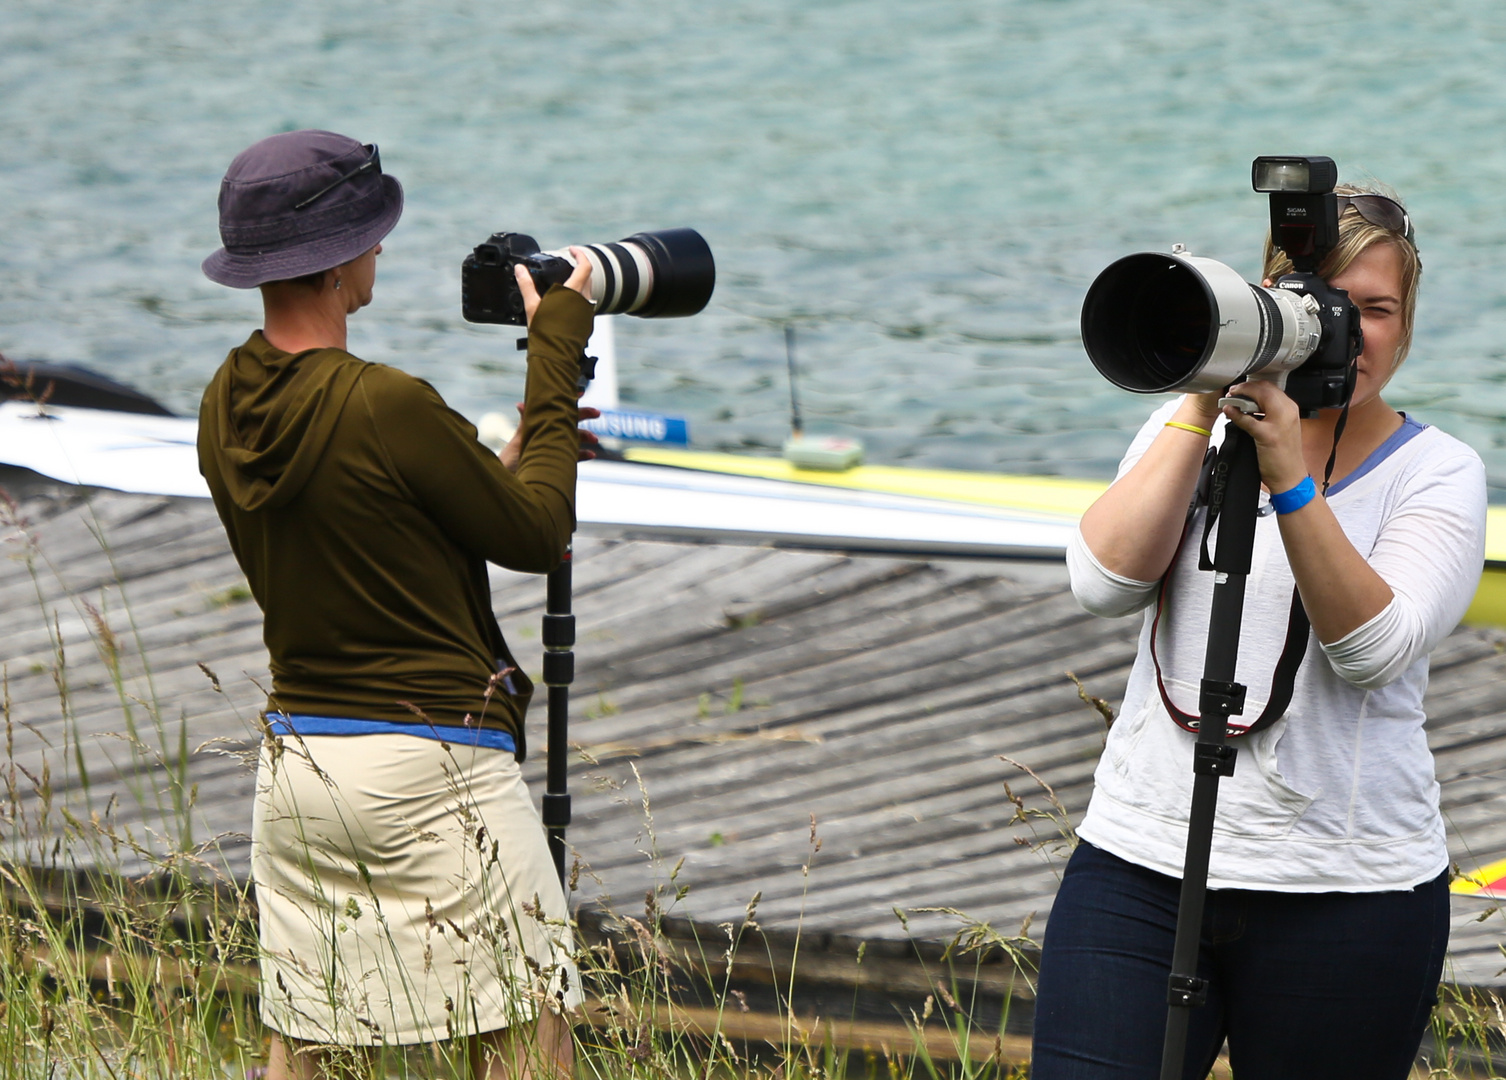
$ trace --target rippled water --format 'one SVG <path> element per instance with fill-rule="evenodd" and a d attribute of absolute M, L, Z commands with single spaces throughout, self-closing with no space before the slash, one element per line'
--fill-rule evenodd
<path fill-rule="evenodd" d="M 0 350 L 13 357 L 87 362 L 189 411 L 219 359 L 259 321 L 255 298 L 207 283 L 197 264 L 216 245 L 215 188 L 232 155 L 274 130 L 324 126 L 381 144 L 383 165 L 406 183 L 409 206 L 382 259 L 377 302 L 353 322 L 352 350 L 423 375 L 472 416 L 517 399 L 521 369 L 509 330 L 468 326 L 458 317 L 458 264 L 468 248 L 499 227 L 531 232 L 548 246 L 682 223 L 699 227 L 715 248 L 721 278 L 710 309 L 692 320 L 618 322 L 624 398 L 689 417 L 699 446 L 773 448 L 786 432 L 782 325 L 798 325 L 812 428 L 862 434 L 873 460 L 1105 476 L 1151 403 L 1109 388 L 1083 357 L 1075 324 L 1082 295 L 1096 272 L 1122 253 L 1179 242 L 1254 274 L 1266 210 L 1247 182 L 1256 153 L 1329 153 L 1347 177 L 1378 176 L 1403 192 L 1416 221 L 1427 273 L 1415 349 L 1388 397 L 1478 447 L 1500 492 L 1506 484 L 1506 8 L 1483 3 L 1318 0 L 1288 5 L 1140 0 L 828 2 L 801 0 L 316 3 L 203 4 L 177 0 L 0 0 Z"/>

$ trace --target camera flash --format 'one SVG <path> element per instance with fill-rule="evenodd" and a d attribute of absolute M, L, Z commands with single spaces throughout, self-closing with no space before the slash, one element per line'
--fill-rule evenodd
<path fill-rule="evenodd" d="M 1310 171 L 1306 162 L 1298 160 L 1280 160 L 1260 159 L 1255 162 L 1254 177 L 1254 189 L 1259 192 L 1306 191 Z"/>
<path fill-rule="evenodd" d="M 1321 194 L 1332 190 L 1337 178 L 1337 169 L 1332 159 L 1325 157 L 1257 157 L 1252 165 L 1252 181 L 1255 191 L 1265 193 Z"/>

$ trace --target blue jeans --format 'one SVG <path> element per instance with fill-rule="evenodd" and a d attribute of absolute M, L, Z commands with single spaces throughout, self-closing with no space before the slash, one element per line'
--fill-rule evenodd
<path fill-rule="evenodd" d="M 1239 1080 L 1346 1080 L 1403 1080 L 1409 1073 L 1434 1005 L 1448 937 L 1449 900 L 1446 874 L 1413 890 L 1375 893 L 1282 893 L 1234 889 L 1210 891 L 1202 931 L 1198 974 L 1210 981 L 1209 1002 L 1192 1013 L 1184 1078 L 1205 1078 L 1226 1036 L 1232 1066 Z M 1031 1080 L 1157 1080 L 1168 1005 L 1166 1001 L 1180 881 L 1125 861 L 1083 842 L 1070 859 L 1045 932 L 1036 1006 Z"/>

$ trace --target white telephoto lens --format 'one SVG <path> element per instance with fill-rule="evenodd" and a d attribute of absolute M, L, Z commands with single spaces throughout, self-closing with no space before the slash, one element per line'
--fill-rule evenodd
<path fill-rule="evenodd" d="M 1306 361 L 1318 347 L 1323 332 L 1315 301 L 1303 294 L 1251 285 L 1225 264 L 1179 252 L 1142 253 L 1125 257 L 1103 271 L 1091 286 L 1084 303 L 1081 324 L 1085 349 L 1099 372 L 1117 386 L 1137 393 L 1210 392 L 1250 377 L 1284 380 L 1284 375 Z"/>
<path fill-rule="evenodd" d="M 636 243 L 617 243 L 581 245 L 592 268 L 591 285 L 591 298 L 599 314 L 633 313 L 643 307 L 652 295 L 654 280 L 653 267 L 646 252 Z M 546 253 L 559 256 L 574 265 L 576 259 L 566 250 Z"/>
<path fill-rule="evenodd" d="M 1209 347 L 1201 366 L 1179 389 L 1191 393 L 1215 391 L 1239 380 L 1258 377 L 1278 379 L 1298 366 L 1315 352 L 1323 331 L 1312 302 L 1298 293 L 1250 285 L 1235 270 L 1215 260 L 1183 255 L 1180 259 L 1200 276 L 1212 298 L 1213 324 L 1210 328 Z"/>
<path fill-rule="evenodd" d="M 654 286 L 654 273 L 652 263 L 644 249 L 634 242 L 608 245 L 621 250 L 632 260 L 636 270 L 637 289 L 633 295 L 627 298 L 627 305 L 623 310 L 630 313 L 641 309 L 648 301 L 652 294 Z"/>

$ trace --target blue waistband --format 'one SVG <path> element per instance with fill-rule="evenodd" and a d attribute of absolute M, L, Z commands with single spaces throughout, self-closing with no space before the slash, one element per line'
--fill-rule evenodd
<path fill-rule="evenodd" d="M 273 734 L 285 736 L 401 734 L 450 743 L 516 752 L 516 742 L 509 732 L 493 728 L 449 726 L 290 714 L 268 713 L 268 720 Z"/>

